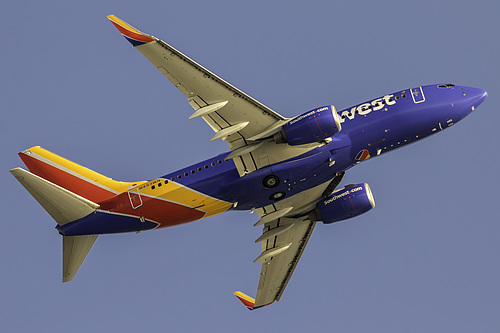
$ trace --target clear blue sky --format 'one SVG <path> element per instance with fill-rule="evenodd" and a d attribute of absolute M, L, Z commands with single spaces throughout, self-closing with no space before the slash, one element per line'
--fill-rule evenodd
<path fill-rule="evenodd" d="M 498 208 L 498 168 L 500 65 L 498 1 L 310 1 L 299 4 L 289 1 L 79 1 L 7 1 L 0 12 L 2 36 L 1 77 L 0 165 L 2 226 L 0 242 L 0 332 L 127 332 L 258 331 L 407 332 L 500 332 L 500 272 L 500 228 Z M 192 111 L 184 96 L 126 41 L 105 17 L 113 13 L 131 24 L 166 41 L 261 102 L 288 117 L 322 105 L 335 104 L 338 110 L 390 92 L 426 84 L 449 82 L 487 89 L 490 97 L 465 120 L 441 134 L 358 166 L 349 172 L 345 182 L 369 182 L 378 207 L 355 220 L 331 225 L 318 225 L 280 303 L 259 311 L 249 312 L 231 294 L 236 289 L 255 295 L 261 265 L 251 263 L 261 250 L 254 242 L 262 230 L 252 227 L 257 217 L 246 212 L 230 213 L 161 231 L 100 237 L 73 282 L 61 284 L 61 241 L 53 221 L 7 171 L 22 164 L 16 153 L 36 144 L 118 180 L 150 179 L 227 150 L 225 142 L 209 142 L 212 132 L 201 119 L 187 120 Z"/>

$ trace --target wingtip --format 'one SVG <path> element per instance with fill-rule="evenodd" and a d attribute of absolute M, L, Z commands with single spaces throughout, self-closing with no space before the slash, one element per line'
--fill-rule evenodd
<path fill-rule="evenodd" d="M 240 291 L 233 292 L 233 294 L 251 311 L 253 310 L 268 306 L 274 303 L 274 301 L 271 302 L 267 304 L 261 305 L 256 307 L 255 304 L 255 299 L 247 295 Z"/>
<path fill-rule="evenodd" d="M 142 45 L 151 42 L 155 41 L 155 38 L 140 31 L 124 21 L 112 14 L 107 16 L 107 17 L 111 22 L 119 31 L 134 47 Z"/>
<path fill-rule="evenodd" d="M 254 308 L 255 303 L 255 299 L 245 294 L 240 291 L 233 292 L 233 294 L 250 310 L 253 310 Z"/>

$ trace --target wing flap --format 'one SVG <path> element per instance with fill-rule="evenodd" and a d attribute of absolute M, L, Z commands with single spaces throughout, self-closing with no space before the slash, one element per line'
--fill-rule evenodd
<path fill-rule="evenodd" d="M 275 234 L 263 239 L 261 259 L 262 265 L 259 283 L 254 305 L 255 308 L 266 305 L 279 300 L 285 289 L 312 233 L 316 222 L 312 222 L 305 218 L 300 219 L 283 217 L 273 221 L 267 222 L 264 226 L 263 235 L 274 232 Z"/>
<path fill-rule="evenodd" d="M 188 102 L 195 111 L 189 118 L 201 117 L 216 133 L 212 140 L 220 138 L 226 141 L 232 151 L 239 151 L 230 157 L 235 164 L 240 176 L 253 172 L 271 164 L 292 158 L 314 148 L 317 144 L 300 147 L 294 147 L 283 145 L 279 145 L 269 140 L 261 145 L 255 140 L 264 140 L 275 134 L 289 119 L 279 114 L 234 86 L 188 57 L 167 43 L 157 38 L 142 32 L 114 16 L 107 16 L 123 35 L 177 88 L 186 96 Z M 253 146 L 248 150 L 242 149 L 249 145 Z"/>
<path fill-rule="evenodd" d="M 165 42 L 154 37 L 143 33 L 113 15 L 107 16 L 118 30 L 130 41 L 131 38 L 139 43 L 134 45 L 155 67 L 185 95 L 195 111 L 213 105 L 222 106 L 204 115 L 203 119 L 217 132 L 231 126 L 249 121 L 249 125 L 239 131 L 228 136 L 226 139 L 232 150 L 246 145 L 246 138 L 255 136 L 273 126 L 276 122 L 287 120 L 285 118 L 232 85 L 191 59 Z M 223 106 L 219 103 L 228 102 Z"/>
<path fill-rule="evenodd" d="M 251 125 L 240 132 L 241 138 L 235 135 L 227 141 L 238 141 L 233 137 L 245 139 L 257 135 L 281 120 L 285 118 L 209 71 L 163 41 L 149 43 L 138 46 L 137 49 L 185 95 L 189 101 L 196 98 L 200 103 L 194 104 L 190 103 L 196 111 L 201 108 L 228 101 L 227 105 L 220 109 L 206 115 L 220 130 L 241 122 L 250 121 Z M 237 148 L 246 144 L 242 142 Z"/>

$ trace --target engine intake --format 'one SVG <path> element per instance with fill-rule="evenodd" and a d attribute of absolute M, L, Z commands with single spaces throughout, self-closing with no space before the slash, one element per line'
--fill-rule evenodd
<path fill-rule="evenodd" d="M 338 115 L 334 106 L 326 106 L 314 109 L 294 118 L 284 125 L 281 131 L 274 136 L 276 143 L 287 143 L 292 146 L 313 143 L 322 141 L 332 136 L 341 130 L 340 116 Z"/>
<path fill-rule="evenodd" d="M 309 214 L 312 219 L 328 224 L 348 219 L 362 214 L 372 209 L 375 205 L 374 199 L 370 188 L 368 184 L 362 183 L 363 184 L 349 185 L 342 189 L 336 191 L 326 198 L 318 203 L 315 210 Z"/>

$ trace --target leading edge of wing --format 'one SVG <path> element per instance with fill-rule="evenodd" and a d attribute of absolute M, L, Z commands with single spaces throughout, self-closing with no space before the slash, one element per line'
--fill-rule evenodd
<path fill-rule="evenodd" d="M 145 44 L 150 42 L 157 41 L 155 37 L 148 35 L 140 31 L 117 17 L 113 15 L 108 15 L 107 17 L 120 32 L 134 47 Z"/>
<path fill-rule="evenodd" d="M 164 41 L 150 35 L 144 33 L 127 23 L 113 15 L 108 15 L 107 17 L 126 39 L 135 47 L 150 43 L 151 42 L 158 42 L 163 47 L 177 56 L 181 59 L 207 76 L 211 78 L 239 97 L 244 99 L 267 113 L 278 121 L 288 120 L 278 113 L 263 104 L 229 83 L 188 57 Z"/>

